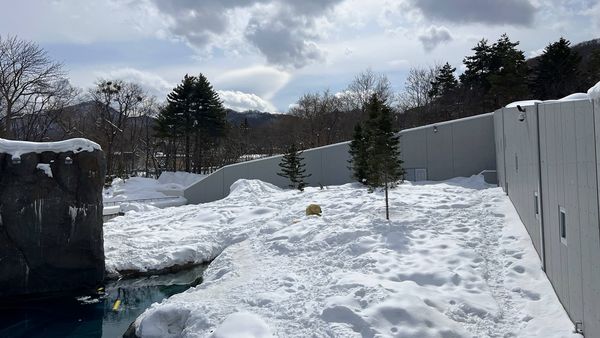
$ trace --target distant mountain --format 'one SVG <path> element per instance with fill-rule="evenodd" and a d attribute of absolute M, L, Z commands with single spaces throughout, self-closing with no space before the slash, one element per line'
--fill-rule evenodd
<path fill-rule="evenodd" d="M 287 116 L 283 114 L 276 114 L 264 112 L 256 111 L 252 111 L 240 112 L 230 109 L 226 109 L 226 117 L 227 121 L 234 125 L 238 126 L 243 123 L 244 119 L 247 119 L 248 123 L 251 128 L 261 127 L 269 124 L 279 120 Z"/>

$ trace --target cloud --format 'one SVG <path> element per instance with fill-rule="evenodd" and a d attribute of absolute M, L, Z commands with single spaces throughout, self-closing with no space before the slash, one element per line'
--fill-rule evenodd
<path fill-rule="evenodd" d="M 324 59 L 324 54 L 314 41 L 319 37 L 306 28 L 311 27 L 314 23 L 311 18 L 294 15 L 291 11 L 283 10 L 274 15 L 265 15 L 261 17 L 257 16 L 251 19 L 246 29 L 245 35 L 246 39 L 254 45 L 266 58 L 269 63 L 284 66 L 292 66 L 296 68 L 301 68 L 315 61 L 320 61 Z"/>
<path fill-rule="evenodd" d="M 440 27 L 434 26 L 432 25 L 426 30 L 417 37 L 421 42 L 425 50 L 425 51 L 429 52 L 436 48 L 439 44 L 448 42 L 452 40 L 452 36 L 447 28 L 442 26 Z"/>
<path fill-rule="evenodd" d="M 256 110 L 266 112 L 273 112 L 277 109 L 269 102 L 254 94 L 239 91 L 217 90 L 218 93 L 225 107 L 241 112 L 251 110 Z"/>
<path fill-rule="evenodd" d="M 133 68 L 120 68 L 107 71 L 98 71 L 94 72 L 97 78 L 112 79 L 117 79 L 136 83 L 138 84 L 151 95 L 156 96 L 159 100 L 163 100 L 169 92 L 175 87 L 158 75 L 150 72 L 143 71 Z"/>
<path fill-rule="evenodd" d="M 210 51 L 218 48 L 225 49 L 244 48 L 238 45 L 245 43 L 261 52 L 269 63 L 279 66 L 301 68 L 312 62 L 323 60 L 323 54 L 317 43 L 322 34 L 317 27 L 317 20 L 325 17 L 330 9 L 344 0 L 232 0 L 210 1 L 180 0 L 169 1 L 157 0 L 146 0 L 160 12 L 168 23 L 168 30 L 174 38 L 181 39 L 199 50 Z"/>
<path fill-rule="evenodd" d="M 218 76 L 212 81 L 215 87 L 224 89 L 255 93 L 261 97 L 270 99 L 284 86 L 290 81 L 290 74 L 272 67 L 264 66 L 254 66 L 252 67 L 244 68 L 228 71 Z"/>
<path fill-rule="evenodd" d="M 410 0 L 414 6 L 420 10 L 424 16 L 430 19 L 443 20 L 456 23 L 479 23 L 495 25 L 509 24 L 514 25 L 531 26 L 537 9 L 529 0 L 449 0 L 445 1 L 433 0 Z"/>

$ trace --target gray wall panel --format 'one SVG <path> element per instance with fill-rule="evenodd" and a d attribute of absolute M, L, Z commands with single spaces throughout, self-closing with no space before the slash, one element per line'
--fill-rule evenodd
<path fill-rule="evenodd" d="M 432 128 L 428 128 L 426 132 L 427 142 L 427 158 L 428 180 L 443 180 L 449 173 L 451 177 L 454 177 L 453 152 L 453 135 L 452 128 L 446 125 L 442 126 L 437 126 L 437 132 Z"/>
<path fill-rule="evenodd" d="M 428 174 L 427 179 L 442 180 L 451 178 L 459 175 L 466 176 L 477 174 L 484 170 L 495 170 L 494 131 L 493 114 L 484 114 L 478 116 L 400 131 L 401 155 L 408 173 L 407 178 L 414 178 L 415 168 L 427 169 Z M 239 179 L 258 179 L 286 188 L 289 182 L 277 175 L 281 155 L 269 158 L 250 161 L 224 167 L 215 173 L 187 188 L 184 193 L 189 203 L 202 203 L 222 198 L 228 194 L 230 185 Z M 306 180 L 310 186 L 345 184 L 353 181 L 349 167 L 349 141 L 328 146 L 306 150 L 303 154 L 307 172 L 313 175 Z M 460 147 L 453 147 L 453 138 L 460 134 Z M 437 127 L 438 133 L 432 130 Z M 462 149 L 462 145 L 468 149 Z"/>
<path fill-rule="evenodd" d="M 511 109 L 505 109 L 495 112 L 495 131 L 497 158 L 499 163 L 504 161 L 505 165 L 498 171 L 500 184 L 506 182 L 508 194 L 527 229 L 537 250 L 545 261 L 545 270 L 559 298 L 573 321 L 583 321 L 584 333 L 590 337 L 600 337 L 600 244 L 598 191 L 599 187 L 598 175 L 600 167 L 598 160 L 598 117 L 591 103 L 586 100 L 571 102 L 548 102 L 527 108 L 526 121 L 518 122 L 518 113 Z M 542 224 L 539 218 L 531 217 L 534 205 L 531 192 L 541 188 Z M 563 207 L 567 214 L 567 239 L 566 244 L 561 241 L 559 221 L 559 207 Z M 540 132 L 530 126 L 537 124 Z M 529 114 L 537 109 L 535 117 Z"/>

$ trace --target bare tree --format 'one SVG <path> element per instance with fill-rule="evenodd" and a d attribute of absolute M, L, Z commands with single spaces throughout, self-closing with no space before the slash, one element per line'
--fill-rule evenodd
<path fill-rule="evenodd" d="M 16 139 L 31 141 L 41 141 L 55 139 L 62 139 L 63 134 L 59 123 L 64 117 L 65 110 L 75 102 L 79 89 L 74 87 L 66 80 L 54 82 L 54 89 L 45 93 L 35 95 L 30 101 L 28 106 L 17 116 L 13 117 L 12 126 L 13 135 Z"/>
<path fill-rule="evenodd" d="M 111 175 L 115 173 L 114 160 L 116 154 L 121 157 L 120 165 L 123 165 L 125 153 L 124 151 L 126 146 L 130 148 L 132 144 L 126 145 L 124 141 L 126 139 L 125 130 L 131 118 L 140 114 L 143 107 L 146 95 L 140 85 L 120 80 L 108 81 L 110 80 L 99 80 L 94 88 L 89 91 L 90 96 L 97 106 L 96 124 L 101 135 L 100 143 L 106 151 L 107 165 L 107 174 Z"/>
<path fill-rule="evenodd" d="M 342 119 L 341 103 L 341 99 L 326 89 L 323 93 L 305 94 L 300 98 L 295 106 L 290 109 L 290 114 L 299 118 L 301 126 L 301 139 L 307 143 L 301 146 L 313 147 L 325 145 L 336 141 L 340 131 L 338 127 Z"/>
<path fill-rule="evenodd" d="M 391 84 L 386 75 L 373 72 L 369 67 L 368 69 L 356 75 L 353 81 L 348 86 L 346 91 L 341 96 L 345 101 L 346 105 L 346 110 L 358 110 L 363 111 L 372 94 L 376 94 L 385 102 L 389 103 L 393 98 L 393 92 Z"/>
<path fill-rule="evenodd" d="M 421 68 L 411 68 L 407 77 L 404 90 L 399 94 L 398 101 L 400 111 L 405 111 L 410 109 L 426 107 L 431 103 L 432 99 L 429 94 L 432 88 L 432 83 L 439 71 L 440 67 L 439 65 L 432 66 Z"/>
<path fill-rule="evenodd" d="M 31 112 L 31 106 L 40 105 L 39 101 L 52 96 L 56 93 L 64 76 L 61 64 L 51 60 L 43 49 L 33 42 L 22 40 L 13 35 L 5 38 L 0 37 L 0 116 L 3 120 L 0 130 L 8 138 L 16 138 L 13 126 L 14 119 Z"/>

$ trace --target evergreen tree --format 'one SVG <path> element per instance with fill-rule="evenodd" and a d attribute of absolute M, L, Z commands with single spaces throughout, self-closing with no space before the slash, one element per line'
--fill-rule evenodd
<path fill-rule="evenodd" d="M 301 156 L 302 152 L 297 149 L 296 145 L 292 143 L 288 148 L 281 161 L 279 165 L 281 168 L 281 172 L 277 173 L 277 175 L 290 179 L 290 188 L 297 189 L 303 191 L 306 184 L 303 179 L 310 177 L 312 174 L 305 175 L 306 170 L 305 165 Z"/>
<path fill-rule="evenodd" d="M 223 136 L 228 128 L 225 118 L 225 112 L 221 100 L 204 75 L 190 76 L 186 74 L 181 82 L 167 97 L 167 106 L 158 115 L 159 126 L 157 130 L 159 135 L 165 136 L 166 126 L 173 126 L 168 130 L 178 130 L 176 137 L 183 137 L 185 156 L 185 171 L 192 172 L 192 145 L 194 145 L 194 171 L 199 172 L 202 167 L 202 155 L 204 147 L 211 146 L 213 141 Z M 172 154 L 175 158 L 178 154 Z"/>
<path fill-rule="evenodd" d="M 199 172 L 202 166 L 204 147 L 225 135 L 228 129 L 225 110 L 217 93 L 207 79 L 203 74 L 199 74 L 195 81 L 192 109 L 196 149 L 195 154 L 196 172 Z"/>
<path fill-rule="evenodd" d="M 466 57 L 463 61 L 465 68 L 465 72 L 459 77 L 462 84 L 468 88 L 466 89 L 477 90 L 481 90 L 486 93 L 490 87 L 488 80 L 488 76 L 491 72 L 492 48 L 486 39 L 482 39 L 478 43 L 472 50 L 474 51 L 474 55 Z"/>
<path fill-rule="evenodd" d="M 172 92 L 167 95 L 167 108 L 163 111 L 167 112 L 171 115 L 170 119 L 174 121 L 177 129 L 181 131 L 184 137 L 185 165 L 185 172 L 191 172 L 191 136 L 193 132 L 193 118 L 192 113 L 195 78 L 186 74 L 182 82 L 173 89 Z"/>
<path fill-rule="evenodd" d="M 569 41 L 561 37 L 558 41 L 550 44 L 545 48 L 543 53 L 540 57 L 538 63 L 534 69 L 532 83 L 532 89 L 537 99 L 545 100 L 550 99 L 557 99 L 567 95 L 574 91 L 576 82 L 578 75 L 578 68 L 581 58 L 577 53 L 571 50 Z"/>
<path fill-rule="evenodd" d="M 528 94 L 528 88 L 527 84 L 528 70 L 525 60 L 524 53 L 516 48 L 520 42 L 512 42 L 507 34 L 503 34 L 500 38 L 492 47 L 490 73 L 488 76 L 488 80 L 490 87 L 488 94 L 491 99 L 492 109 L 501 107 L 511 102 L 524 99 Z"/>
<path fill-rule="evenodd" d="M 600 49 L 597 49 L 592 52 L 590 59 L 588 63 L 587 71 L 587 80 L 584 86 L 588 88 L 594 85 L 600 81 Z"/>
<path fill-rule="evenodd" d="M 434 81 L 430 82 L 432 87 L 428 94 L 431 98 L 435 98 L 447 95 L 452 93 L 456 89 L 458 85 L 458 81 L 454 75 L 456 68 L 451 67 L 447 61 L 445 65 L 440 68 L 437 75 L 435 77 Z"/>
<path fill-rule="evenodd" d="M 168 140 L 166 152 L 166 165 L 170 165 L 171 155 L 173 158 L 173 165 L 172 170 L 175 171 L 177 170 L 176 158 L 177 148 L 176 146 L 178 138 L 183 134 L 180 129 L 179 117 L 176 115 L 176 111 L 171 106 L 167 105 L 160 110 L 156 119 L 156 123 L 154 127 L 155 136 L 159 138 Z"/>
<path fill-rule="evenodd" d="M 353 139 L 350 144 L 350 148 L 349 152 L 351 156 L 350 164 L 353 172 L 353 178 L 359 182 L 366 185 L 368 184 L 367 178 L 368 168 L 368 155 L 367 150 L 369 145 L 369 141 L 364 133 L 360 123 L 355 126 L 354 130 Z"/>
<path fill-rule="evenodd" d="M 403 161 L 400 159 L 399 142 L 399 137 L 395 132 L 393 128 L 393 114 L 392 109 L 385 104 L 376 94 L 373 94 L 370 99 L 366 107 L 368 114 L 368 119 L 365 124 L 367 145 L 366 154 L 366 181 L 371 191 L 377 188 L 384 188 L 385 193 L 386 211 L 386 219 L 389 219 L 388 189 L 396 186 L 398 182 L 403 180 L 404 172 L 402 165 Z M 358 157 L 353 159 L 358 162 Z"/>
<path fill-rule="evenodd" d="M 471 98 L 477 105 L 478 109 L 485 111 L 497 108 L 507 103 L 518 99 L 522 99 L 528 94 L 527 79 L 527 68 L 523 52 L 517 49 L 519 42 L 512 42 L 507 35 L 503 34 L 491 47 L 485 39 L 481 40 L 473 50 L 475 55 L 467 57 L 463 60 L 466 70 L 460 77 L 461 82 Z"/>

